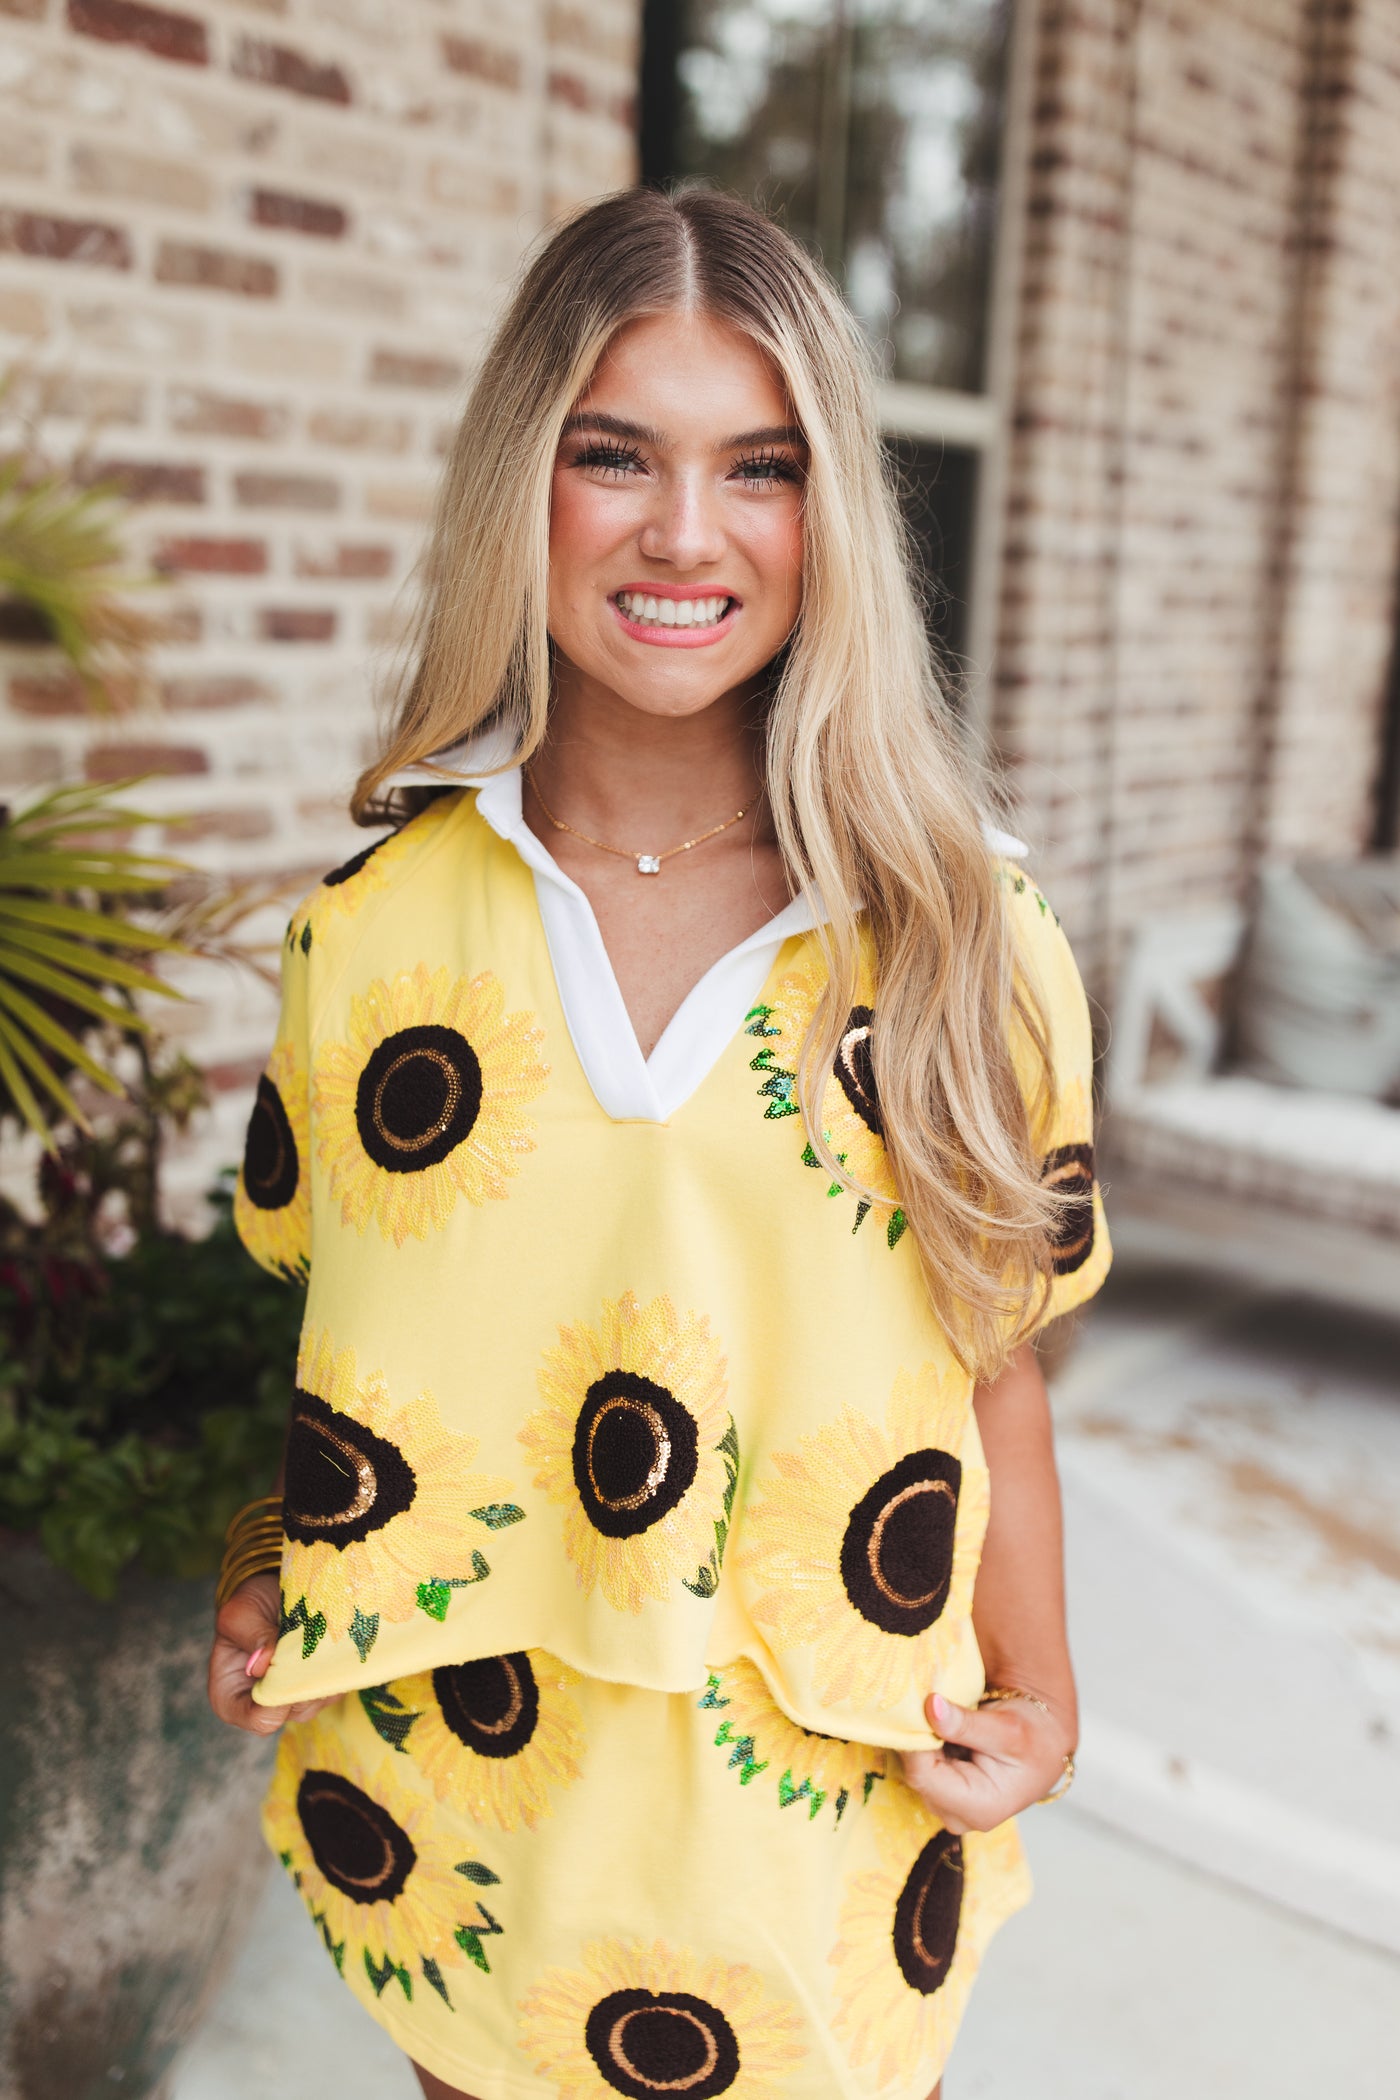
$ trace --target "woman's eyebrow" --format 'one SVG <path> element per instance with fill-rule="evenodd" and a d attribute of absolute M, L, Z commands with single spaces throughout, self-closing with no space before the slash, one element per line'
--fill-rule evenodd
<path fill-rule="evenodd" d="M 587 431 L 645 444 L 657 450 L 669 450 L 672 442 L 666 435 L 648 426 L 602 412 L 589 410 L 570 415 L 564 423 L 561 435 L 565 437 Z M 805 449 L 805 435 L 797 426 L 773 425 L 737 434 L 722 441 L 715 449 L 717 453 L 778 444 Z"/>

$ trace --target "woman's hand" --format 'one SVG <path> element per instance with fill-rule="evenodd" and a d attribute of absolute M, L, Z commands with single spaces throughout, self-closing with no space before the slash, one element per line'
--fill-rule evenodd
<path fill-rule="evenodd" d="M 1050 1793 L 1063 1777 L 1066 1756 L 1073 1751 L 1072 1725 L 1052 1708 L 1024 1698 L 1007 1699 L 977 1710 L 962 1708 L 936 1694 L 925 1703 L 930 1726 L 948 1748 L 903 1754 L 906 1781 L 952 1834 L 991 1830 Z"/>
<path fill-rule="evenodd" d="M 279 1588 L 276 1576 L 268 1571 L 248 1578 L 217 1612 L 208 1676 L 208 1696 L 215 1715 L 230 1725 L 258 1735 L 275 1734 L 287 1720 L 304 1720 L 333 1702 L 327 1699 L 302 1702 L 288 1707 L 258 1706 L 252 1699 L 253 1684 L 267 1673 L 279 1634 Z"/>

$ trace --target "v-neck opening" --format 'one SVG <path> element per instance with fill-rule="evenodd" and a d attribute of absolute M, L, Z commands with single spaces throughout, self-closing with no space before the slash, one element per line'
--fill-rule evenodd
<path fill-rule="evenodd" d="M 489 749 L 472 751 L 477 766 L 460 783 L 476 789 L 476 813 L 531 871 L 539 920 L 564 1021 L 582 1074 L 600 1108 L 614 1121 L 666 1124 L 702 1089 L 740 1033 L 745 1016 L 760 995 L 787 940 L 811 929 L 817 922 L 809 899 L 799 896 L 710 965 L 678 1005 L 648 1057 L 644 1055 L 593 907 L 585 892 L 561 868 L 524 819 L 520 767 L 484 773 L 491 760 Z"/>

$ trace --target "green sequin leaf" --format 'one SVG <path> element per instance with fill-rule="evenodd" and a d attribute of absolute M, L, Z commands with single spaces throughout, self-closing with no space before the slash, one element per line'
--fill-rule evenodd
<path fill-rule="evenodd" d="M 300 940 L 300 946 L 304 955 L 309 955 L 312 944 L 312 928 L 309 919 L 303 929 Z"/>
<path fill-rule="evenodd" d="M 498 1885 L 501 1877 L 483 1863 L 475 1860 L 468 1860 L 457 1864 L 454 1870 L 476 1886 Z"/>
<path fill-rule="evenodd" d="M 406 1999 L 412 2000 L 412 1979 L 406 1967 L 396 1963 L 386 1954 L 381 1965 L 376 1965 L 367 1946 L 363 1955 L 366 1972 L 377 1996 L 381 1996 L 390 1979 L 397 1979 Z"/>
<path fill-rule="evenodd" d="M 343 1975 L 346 1942 L 343 1938 L 337 1942 L 333 1937 L 324 1912 L 312 1912 L 312 1919 L 319 1931 L 326 1949 L 331 1956 L 338 1972 Z"/>
<path fill-rule="evenodd" d="M 465 1928 L 458 1928 L 454 1935 L 457 1943 L 468 1956 L 470 1960 L 484 1972 L 490 1974 L 490 1965 L 482 1945 L 480 1935 L 475 1931 Z"/>
<path fill-rule="evenodd" d="M 286 1611 L 285 1598 L 279 1594 L 279 1639 L 299 1628 L 302 1635 L 302 1660 L 309 1658 L 325 1634 L 328 1625 L 324 1612 L 309 1613 L 304 1595 L 300 1598 L 290 1612 Z"/>
<path fill-rule="evenodd" d="M 892 1214 L 886 1231 L 887 1243 L 891 1250 L 897 1245 L 907 1229 L 908 1221 L 902 1208 L 896 1208 Z"/>
<path fill-rule="evenodd" d="M 757 1037 L 776 1037 L 782 1034 L 781 1028 L 771 1028 L 766 1026 L 774 1009 L 770 1005 L 759 1004 L 749 1010 L 743 1025 L 745 1033 Z"/>
<path fill-rule="evenodd" d="M 722 1682 L 721 1678 L 713 1673 L 709 1673 L 706 1689 L 697 1702 L 698 1708 L 713 1710 L 723 1708 L 731 1703 L 727 1698 L 719 1696 Z"/>
<path fill-rule="evenodd" d="M 431 1580 L 417 1585 L 415 1596 L 417 1607 L 433 1619 L 444 1622 L 451 1599 L 451 1589 L 446 1582 Z"/>
<path fill-rule="evenodd" d="M 507 1503 L 494 1503 L 470 1510 L 470 1515 L 494 1530 L 502 1529 L 524 1520 L 525 1512 L 518 1506 Z"/>
<path fill-rule="evenodd" d="M 376 1640 L 380 1622 L 380 1614 L 364 1614 L 357 1606 L 348 1630 L 349 1635 L 357 1649 L 362 1663 L 366 1661 L 368 1655 Z"/>
<path fill-rule="evenodd" d="M 453 2009 L 448 1991 L 439 1966 L 431 1957 L 424 1957 L 421 1962 L 421 1969 L 425 1980 L 441 1997 L 450 2010 Z"/>
<path fill-rule="evenodd" d="M 421 1712 L 410 1712 L 386 1686 L 360 1690 L 359 1698 L 366 1715 L 379 1736 L 399 1753 L 406 1754 L 405 1745 L 414 1723 L 421 1717 Z"/>

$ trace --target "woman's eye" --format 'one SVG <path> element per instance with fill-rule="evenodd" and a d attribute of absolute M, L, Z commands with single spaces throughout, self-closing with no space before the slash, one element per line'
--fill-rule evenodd
<path fill-rule="evenodd" d="M 774 453 L 763 453 L 740 460 L 735 470 L 741 482 L 751 488 L 771 488 L 800 480 L 800 470 L 794 459 Z"/>
<path fill-rule="evenodd" d="M 576 455 L 573 464 L 577 467 L 593 469 L 622 478 L 643 466 L 642 456 L 628 448 L 610 445 L 593 445 L 585 448 Z"/>

